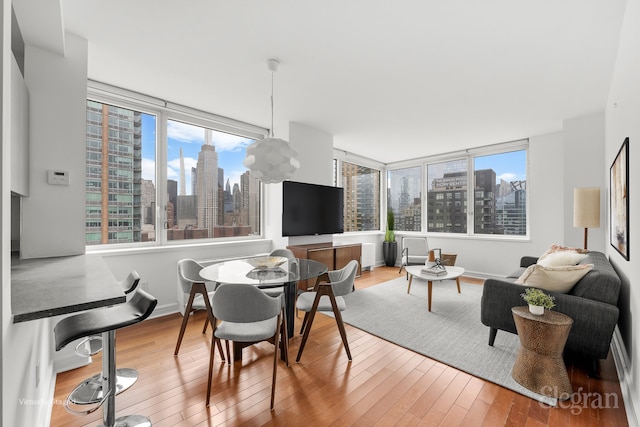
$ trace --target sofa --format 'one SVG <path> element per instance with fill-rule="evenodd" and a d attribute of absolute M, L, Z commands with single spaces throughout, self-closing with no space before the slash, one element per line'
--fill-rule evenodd
<path fill-rule="evenodd" d="M 590 264 L 594 266 L 566 293 L 543 290 L 554 297 L 556 306 L 553 310 L 566 314 L 574 320 L 564 349 L 587 356 L 592 361 L 592 369 L 596 367 L 597 359 L 603 359 L 607 357 L 614 330 L 618 320 L 619 310 L 617 306 L 621 283 L 620 279 L 605 255 L 600 252 L 590 251 L 578 264 Z M 481 304 L 481 320 L 484 325 L 489 327 L 489 345 L 493 346 L 498 330 L 517 333 L 511 309 L 512 307 L 526 305 L 521 296 L 525 288 L 533 286 L 514 283 L 522 276 L 526 269 L 538 261 L 537 257 L 526 256 L 521 258 L 520 268 L 504 279 L 489 279 L 485 280 Z"/>

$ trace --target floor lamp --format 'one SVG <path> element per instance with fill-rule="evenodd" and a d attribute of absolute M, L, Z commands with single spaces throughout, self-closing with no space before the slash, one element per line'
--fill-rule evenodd
<path fill-rule="evenodd" d="M 573 222 L 574 227 L 579 227 L 584 228 L 584 249 L 587 250 L 588 228 L 596 228 L 600 227 L 600 188 L 596 187 L 589 188 L 574 188 L 574 216 Z"/>

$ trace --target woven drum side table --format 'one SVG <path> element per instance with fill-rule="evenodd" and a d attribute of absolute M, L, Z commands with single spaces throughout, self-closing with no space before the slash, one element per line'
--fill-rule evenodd
<path fill-rule="evenodd" d="M 542 315 L 532 315 L 527 306 L 512 307 L 512 312 L 521 345 L 512 370 L 512 376 L 514 380 L 526 388 L 538 394 L 563 400 L 570 398 L 572 389 L 562 355 L 573 321 L 568 315 L 548 310 Z"/>

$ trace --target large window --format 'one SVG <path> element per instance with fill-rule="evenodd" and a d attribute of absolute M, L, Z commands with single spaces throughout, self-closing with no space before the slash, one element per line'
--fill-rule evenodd
<path fill-rule="evenodd" d="M 247 138 L 173 120 L 168 120 L 167 125 L 168 148 L 167 179 L 168 202 L 167 207 L 167 240 L 175 240 L 218 237 L 230 237 L 255 235 L 260 233 L 260 191 L 259 181 L 252 177 L 242 164 L 246 147 L 254 141 Z"/>
<path fill-rule="evenodd" d="M 341 172 L 342 186 L 344 189 L 344 231 L 363 231 L 380 230 L 380 171 L 352 163 L 346 162 L 342 162 Z"/>
<path fill-rule="evenodd" d="M 421 196 L 422 188 L 422 166 L 413 167 L 393 170 L 388 171 L 387 192 L 387 207 L 392 210 L 395 216 L 395 229 L 399 231 L 421 231 L 422 200 Z"/>
<path fill-rule="evenodd" d="M 235 122 L 225 119 L 226 123 L 219 124 L 206 113 L 188 115 L 191 119 L 180 120 L 169 117 L 181 115 L 168 108 L 136 107 L 135 99 L 123 102 L 126 108 L 114 102 L 105 103 L 98 100 L 87 100 L 86 169 L 86 245 L 127 244 L 173 241 L 189 239 L 230 238 L 260 234 L 260 182 L 251 177 L 242 163 L 247 146 L 263 134 L 260 129 L 247 125 L 246 131 Z M 159 157 L 155 153 L 167 153 Z"/>
<path fill-rule="evenodd" d="M 526 148 L 522 148 L 487 154 L 470 155 L 445 161 L 427 164 L 427 232 L 437 232 L 484 235 L 500 235 L 527 236 L 526 153 Z"/>

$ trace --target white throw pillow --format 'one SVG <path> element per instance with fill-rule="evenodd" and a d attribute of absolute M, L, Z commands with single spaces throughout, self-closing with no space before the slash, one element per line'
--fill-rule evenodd
<path fill-rule="evenodd" d="M 588 250 L 579 248 L 567 247 L 555 244 L 550 247 L 539 257 L 538 262 L 543 259 L 549 255 L 553 253 L 562 252 L 573 252 L 577 253 L 584 254 L 588 253 Z"/>
<path fill-rule="evenodd" d="M 566 266 L 575 265 L 584 259 L 589 255 L 571 251 L 557 251 L 549 254 L 543 258 L 538 260 L 537 264 L 546 267 L 551 267 Z"/>
<path fill-rule="evenodd" d="M 574 265 L 570 266 L 552 267 L 544 267 L 538 264 L 533 264 L 527 268 L 523 274 L 517 279 L 515 283 L 527 286 L 531 286 L 545 290 L 561 293 L 566 293 L 570 291 L 577 282 L 593 268 L 593 264 Z"/>

